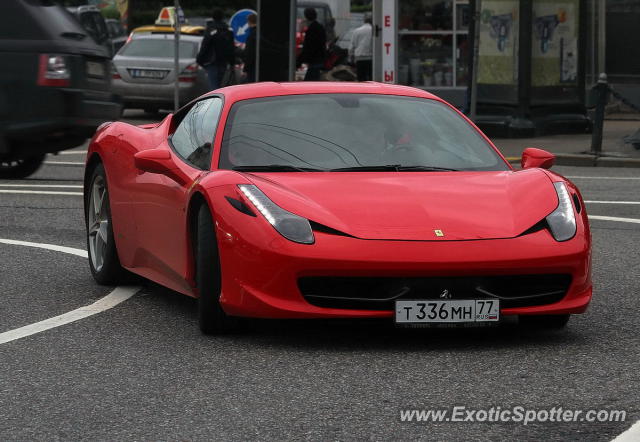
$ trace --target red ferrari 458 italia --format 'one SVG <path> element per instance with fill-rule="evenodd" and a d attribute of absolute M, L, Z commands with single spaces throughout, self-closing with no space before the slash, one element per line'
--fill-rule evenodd
<path fill-rule="evenodd" d="M 206 333 L 223 332 L 237 326 L 236 317 L 287 318 L 346 318 L 385 317 L 401 326 L 457 324 L 486 325 L 516 314 L 523 323 L 552 328 L 564 327 L 570 315 L 585 312 L 591 298 L 591 239 L 584 203 L 577 188 L 568 179 L 549 171 L 554 156 L 537 148 L 524 150 L 521 170 L 514 170 L 487 137 L 451 105 L 424 91 L 408 87 L 369 83 L 261 83 L 222 88 L 195 100 L 157 124 L 136 126 L 120 122 L 104 123 L 93 138 L 88 152 L 85 177 L 85 208 L 90 268 L 98 284 L 117 284 L 129 271 L 198 300 L 200 328 Z"/>

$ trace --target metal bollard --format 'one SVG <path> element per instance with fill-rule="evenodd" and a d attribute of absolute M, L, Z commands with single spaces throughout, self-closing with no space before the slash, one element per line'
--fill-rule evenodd
<path fill-rule="evenodd" d="M 607 75 L 604 73 L 600 73 L 597 84 L 593 86 L 592 91 L 595 94 L 596 102 L 594 117 L 594 122 L 592 134 L 591 153 L 597 156 L 601 155 L 602 149 L 603 127 L 605 111 L 605 107 L 609 99 L 609 88 L 607 80 Z"/>

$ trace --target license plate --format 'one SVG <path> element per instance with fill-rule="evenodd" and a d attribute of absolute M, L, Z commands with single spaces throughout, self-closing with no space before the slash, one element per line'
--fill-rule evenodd
<path fill-rule="evenodd" d="M 166 75 L 168 71 L 162 70 L 157 70 L 135 69 L 129 69 L 130 74 L 132 78 L 138 78 L 159 79 L 163 79 Z"/>
<path fill-rule="evenodd" d="M 395 322 L 400 324 L 419 323 L 459 323 L 482 322 L 492 322 L 499 321 L 500 310 L 499 307 L 499 300 L 398 300 L 395 304 Z"/>
<path fill-rule="evenodd" d="M 103 64 L 102 63 L 94 62 L 87 62 L 86 67 L 88 76 L 102 78 L 105 76 L 105 69 Z"/>

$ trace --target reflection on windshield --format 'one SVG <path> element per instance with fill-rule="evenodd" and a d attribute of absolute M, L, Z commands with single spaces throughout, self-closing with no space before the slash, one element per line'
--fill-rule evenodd
<path fill-rule="evenodd" d="M 507 166 L 476 130 L 448 106 L 434 100 L 395 96 L 367 94 L 314 94 L 275 97 L 247 100 L 236 103 L 231 110 L 224 136 L 219 168 L 250 170 L 253 165 L 264 170 L 266 166 L 277 165 L 288 170 L 371 170 L 376 167 L 391 168 L 399 171 L 424 168 L 455 170 L 508 170 Z"/>

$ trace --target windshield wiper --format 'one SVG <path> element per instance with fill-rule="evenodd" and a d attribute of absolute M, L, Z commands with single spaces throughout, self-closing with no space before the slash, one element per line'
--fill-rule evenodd
<path fill-rule="evenodd" d="M 298 167 L 290 165 L 270 164 L 272 165 L 252 165 L 236 166 L 231 169 L 235 171 L 248 172 L 303 172 L 322 171 L 322 169 L 302 167 Z"/>
<path fill-rule="evenodd" d="M 458 171 L 457 169 L 437 167 L 427 166 L 403 166 L 399 164 L 390 164 L 388 165 L 358 166 L 349 167 L 333 169 L 329 171 L 336 172 L 363 171 L 399 171 L 397 172 L 406 171 Z"/>
<path fill-rule="evenodd" d="M 371 172 L 380 171 L 398 171 L 398 168 L 402 166 L 399 164 L 391 164 L 387 165 L 382 165 L 362 166 L 358 166 L 339 168 L 331 169 L 330 172 L 340 172 L 361 171 L 373 171 Z"/>
<path fill-rule="evenodd" d="M 448 168 L 432 166 L 400 166 L 399 168 L 398 166 L 398 171 L 459 171 L 459 169 Z"/>

